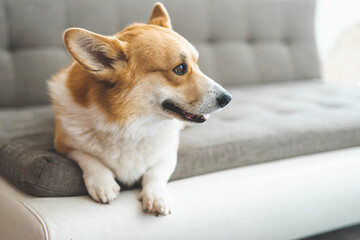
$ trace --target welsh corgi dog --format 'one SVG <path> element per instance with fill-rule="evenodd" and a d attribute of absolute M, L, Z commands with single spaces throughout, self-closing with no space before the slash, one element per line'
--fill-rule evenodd
<path fill-rule="evenodd" d="M 171 213 L 171 202 L 167 188 L 167 183 L 176 166 L 180 131 L 186 123 L 204 123 L 208 118 L 210 113 L 223 107 L 229 103 L 232 97 L 224 88 L 201 72 L 197 64 L 199 55 L 196 49 L 188 41 L 173 30 L 168 12 L 161 3 L 155 3 L 148 24 L 134 23 L 112 36 L 100 35 L 81 28 L 68 28 L 63 35 L 65 46 L 73 58 L 72 63 L 49 80 L 49 90 L 55 112 L 55 135 L 54 144 L 56 151 L 70 158 L 80 166 L 88 193 L 96 202 L 109 203 L 119 195 L 120 187 L 116 180 L 128 186 L 140 181 L 142 186 L 139 196 L 144 211 L 158 215 L 167 215 Z"/>

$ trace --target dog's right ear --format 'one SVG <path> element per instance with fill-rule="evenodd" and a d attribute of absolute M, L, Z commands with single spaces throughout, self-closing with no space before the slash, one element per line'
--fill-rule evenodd
<path fill-rule="evenodd" d="M 161 26 L 167 28 L 172 29 L 171 21 L 168 13 L 166 9 L 162 3 L 158 2 L 154 5 L 148 24 L 151 24 Z"/>
<path fill-rule="evenodd" d="M 85 69 L 97 75 L 105 74 L 125 66 L 128 60 L 125 53 L 126 43 L 114 37 L 110 37 L 97 34 L 81 28 L 69 28 L 64 33 L 64 42 L 66 47 L 75 60 Z"/>

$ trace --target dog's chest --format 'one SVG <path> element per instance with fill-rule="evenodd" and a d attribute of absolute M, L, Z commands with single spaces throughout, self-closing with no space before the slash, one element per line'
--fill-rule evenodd
<path fill-rule="evenodd" d="M 178 142 L 178 138 L 180 126 L 177 122 L 172 120 L 162 121 L 152 117 L 139 119 L 126 128 L 114 127 L 109 132 L 109 126 L 97 126 L 91 130 L 91 134 L 86 134 L 80 137 L 85 144 L 86 151 L 96 156 L 110 168 L 115 174 L 117 179 L 126 184 L 132 184 L 142 177 L 146 170 L 157 164 L 161 159 L 165 158 L 169 151 L 176 151 Z M 83 132 L 88 132 L 85 126 Z"/>

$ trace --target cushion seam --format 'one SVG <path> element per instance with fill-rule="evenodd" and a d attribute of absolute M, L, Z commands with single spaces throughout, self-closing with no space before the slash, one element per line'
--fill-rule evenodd
<path fill-rule="evenodd" d="M 37 186 L 39 183 L 39 181 L 42 174 L 43 170 L 44 169 L 46 164 L 43 164 L 43 165 L 37 177 L 36 184 Z M 44 158 L 46 157 L 41 157 L 44 159 L 45 159 L 46 163 L 47 161 L 48 160 Z"/>

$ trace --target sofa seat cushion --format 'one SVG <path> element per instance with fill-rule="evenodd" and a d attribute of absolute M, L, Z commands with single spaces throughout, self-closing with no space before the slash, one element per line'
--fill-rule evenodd
<path fill-rule="evenodd" d="M 356 88 L 349 88 L 322 84 L 318 81 L 304 81 L 299 82 L 230 88 L 234 100 L 223 110 L 213 114 L 208 122 L 185 129 L 181 135 L 177 167 L 171 179 L 178 179 L 241 166 L 265 162 L 289 157 L 355 146 L 360 145 L 360 90 Z M 17 186 L 28 193 L 40 196 L 58 196 L 86 194 L 79 167 L 67 158 L 56 153 L 52 145 L 53 133 L 53 112 L 49 106 L 18 110 L 0 110 L 0 172 Z"/>

